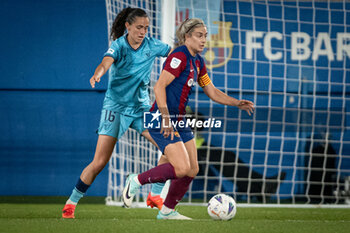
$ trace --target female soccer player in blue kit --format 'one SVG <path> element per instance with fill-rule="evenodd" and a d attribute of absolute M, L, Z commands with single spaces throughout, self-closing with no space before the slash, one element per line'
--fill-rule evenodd
<path fill-rule="evenodd" d="M 171 121 L 175 121 L 183 118 L 188 100 L 192 90 L 193 85 L 196 81 L 203 89 L 205 94 L 214 101 L 226 105 L 235 106 L 251 115 L 254 109 L 254 105 L 251 101 L 245 100 L 238 100 L 227 95 L 216 88 L 211 81 L 207 73 L 206 67 L 203 58 L 198 54 L 204 50 L 207 34 L 207 30 L 204 22 L 200 19 L 193 18 L 185 20 L 178 28 L 176 34 L 179 46 L 169 55 L 166 61 L 162 72 L 154 88 L 156 100 L 151 109 L 152 112 L 160 111 L 162 118 L 162 124 L 161 129 L 149 129 L 150 134 L 168 161 L 162 162 L 158 166 L 140 174 L 132 174 L 128 176 L 126 184 L 123 191 L 123 197 L 124 205 L 128 207 L 131 205 L 133 198 L 140 186 L 149 183 L 164 182 L 171 178 L 171 182 L 167 196 L 162 207 L 157 216 L 157 219 L 176 219 L 185 220 L 189 218 L 178 213 L 174 208 L 187 191 L 190 184 L 199 171 L 196 146 L 193 134 L 189 128 L 175 129 L 172 126 Z"/>
<path fill-rule="evenodd" d="M 136 130 L 149 140 L 154 143 L 148 132 L 144 132 L 143 125 L 143 112 L 149 110 L 150 106 L 150 101 L 148 92 L 148 88 L 152 66 L 156 57 L 166 57 L 170 51 L 170 46 L 156 39 L 146 37 L 149 25 L 149 18 L 144 10 L 137 8 L 124 8 L 117 16 L 113 24 L 111 32 L 111 36 L 114 40 L 104 57 L 101 63 L 96 69 L 94 74 L 90 80 L 91 88 L 95 87 L 96 82 L 100 82 L 101 78 L 111 67 L 108 86 L 103 104 L 98 132 L 99 136 L 93 161 L 83 170 L 77 183 L 63 209 L 62 218 L 74 218 L 74 214 L 77 203 L 87 190 L 97 176 L 109 161 L 116 142 L 126 131 L 130 127 Z M 128 33 L 124 35 L 126 28 Z"/>

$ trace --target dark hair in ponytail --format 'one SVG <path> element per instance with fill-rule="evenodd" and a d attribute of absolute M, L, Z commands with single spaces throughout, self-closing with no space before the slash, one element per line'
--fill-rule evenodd
<path fill-rule="evenodd" d="M 114 21 L 111 30 L 111 38 L 114 40 L 124 35 L 125 30 L 126 30 L 125 24 L 127 21 L 130 25 L 131 24 L 135 21 L 136 17 L 148 17 L 147 13 L 142 9 L 138 8 L 134 8 L 126 7 L 128 8 L 124 8 L 121 12 L 119 12 Z"/>

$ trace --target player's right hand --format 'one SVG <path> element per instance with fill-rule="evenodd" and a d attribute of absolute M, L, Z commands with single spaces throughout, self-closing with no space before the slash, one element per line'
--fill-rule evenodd
<path fill-rule="evenodd" d="M 98 77 L 95 75 L 93 76 L 92 76 L 90 80 L 90 84 L 92 88 L 95 88 L 95 84 L 96 82 L 100 82 L 100 77 Z"/>
<path fill-rule="evenodd" d="M 164 138 L 166 138 L 170 136 L 172 141 L 174 137 L 174 131 L 172 126 L 171 123 L 170 119 L 165 117 L 162 122 L 161 129 L 160 133 L 163 134 Z"/>

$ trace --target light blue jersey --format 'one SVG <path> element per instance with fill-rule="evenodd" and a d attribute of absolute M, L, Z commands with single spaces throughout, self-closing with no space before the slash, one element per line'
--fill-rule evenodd
<path fill-rule="evenodd" d="M 111 56 L 115 61 L 110 68 L 108 88 L 106 92 L 104 101 L 103 108 L 106 109 L 130 116 L 142 116 L 144 110 L 150 107 L 150 102 L 148 89 L 150 81 L 150 76 L 153 64 L 156 57 L 166 57 L 171 49 L 169 45 L 165 44 L 159 40 L 153 38 L 145 37 L 139 48 L 135 50 L 130 45 L 127 40 L 127 35 L 124 35 L 113 42 L 108 50 L 105 54 L 105 56 Z"/>

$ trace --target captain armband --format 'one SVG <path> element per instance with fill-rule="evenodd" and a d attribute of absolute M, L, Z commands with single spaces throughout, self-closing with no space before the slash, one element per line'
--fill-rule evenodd
<path fill-rule="evenodd" d="M 207 73 L 205 75 L 201 76 L 198 80 L 198 82 L 199 86 L 203 88 L 204 87 L 210 84 L 211 83 L 211 79 L 209 77 Z"/>

